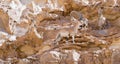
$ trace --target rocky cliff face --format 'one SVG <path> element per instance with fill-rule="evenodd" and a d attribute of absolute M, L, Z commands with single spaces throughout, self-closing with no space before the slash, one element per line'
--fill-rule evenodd
<path fill-rule="evenodd" d="M 96 0 L 98 1 L 92 0 L 1 0 L 0 3 L 0 64 L 10 64 L 8 63 L 17 64 L 119 64 L 120 62 L 119 56 L 120 50 L 120 13 L 119 15 L 120 9 L 120 5 L 119 7 L 120 1 L 118 0 Z"/>

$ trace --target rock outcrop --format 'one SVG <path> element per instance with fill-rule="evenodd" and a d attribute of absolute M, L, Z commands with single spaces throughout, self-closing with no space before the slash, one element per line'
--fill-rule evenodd
<path fill-rule="evenodd" d="M 120 13 L 119 15 L 120 9 L 120 1 L 118 0 L 66 0 L 1 0 L 0 3 L 0 64 L 10 64 L 8 63 L 15 64 L 120 64 L 119 54 L 120 52 Z"/>

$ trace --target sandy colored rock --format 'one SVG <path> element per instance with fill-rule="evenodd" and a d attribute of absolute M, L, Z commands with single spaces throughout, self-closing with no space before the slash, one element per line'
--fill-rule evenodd
<path fill-rule="evenodd" d="M 0 11 L 0 31 L 2 31 L 6 32 L 11 33 L 9 26 L 9 15 L 8 17 L 7 13 L 5 13 L 1 8 Z"/>
<path fill-rule="evenodd" d="M 120 59 L 119 55 L 120 49 L 120 13 L 119 15 L 120 7 L 119 5 L 120 1 L 118 0 L 43 0 L 16 0 L 18 1 L 12 0 L 7 0 L 3 1 L 1 0 L 0 3 L 0 37 L 1 35 L 0 42 L 1 46 L 0 47 L 0 63 L 7 64 L 5 63 L 18 64 L 120 64 Z M 10 36 L 14 36 L 17 38 L 14 40 L 10 40 L 8 39 L 13 39 L 15 38 Z M 20 19 L 18 20 L 16 22 L 16 19 Z M 11 26 L 8 25 L 10 24 Z"/>
<path fill-rule="evenodd" d="M 28 64 L 28 63 L 22 60 L 18 60 L 20 61 L 16 64 Z"/>
<path fill-rule="evenodd" d="M 28 45 L 26 45 L 22 47 L 21 48 L 20 50 L 27 55 L 31 55 L 35 53 L 34 48 Z"/>

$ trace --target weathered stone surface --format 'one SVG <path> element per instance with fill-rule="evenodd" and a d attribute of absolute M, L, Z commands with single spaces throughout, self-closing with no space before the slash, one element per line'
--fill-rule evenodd
<path fill-rule="evenodd" d="M 7 63 L 16 64 L 120 64 L 119 56 L 120 48 L 120 15 L 119 13 L 120 9 L 119 0 L 66 0 L 1 0 L 0 3 L 0 64 L 9 64 Z"/>
<path fill-rule="evenodd" d="M 5 31 L 3 32 L 11 33 L 9 26 L 9 17 L 6 12 L 4 12 L 1 8 L 0 10 L 0 31 Z"/>

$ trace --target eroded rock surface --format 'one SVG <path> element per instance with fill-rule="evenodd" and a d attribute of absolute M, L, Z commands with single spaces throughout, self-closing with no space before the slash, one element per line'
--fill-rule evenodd
<path fill-rule="evenodd" d="M 1 0 L 0 3 L 0 64 L 10 64 L 8 63 L 15 64 L 120 64 L 119 54 L 120 52 L 120 13 L 119 15 L 120 9 L 120 1 L 118 0 L 66 0 Z"/>

